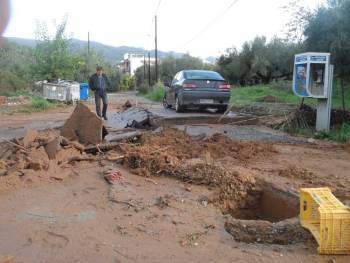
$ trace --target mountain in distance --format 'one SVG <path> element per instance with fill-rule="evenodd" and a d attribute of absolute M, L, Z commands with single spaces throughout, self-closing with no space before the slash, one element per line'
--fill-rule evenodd
<path fill-rule="evenodd" d="M 104 56 L 106 60 L 112 64 L 116 64 L 123 59 L 125 53 L 147 54 L 148 50 L 140 47 L 122 46 L 117 47 L 106 45 L 98 42 L 90 41 L 90 47 L 96 52 Z M 34 48 L 36 44 L 36 40 L 13 37 L 8 37 L 6 38 L 9 42 L 13 42 L 19 45 L 26 46 Z M 76 49 L 87 49 L 87 41 L 80 40 L 72 38 L 74 39 L 70 39 L 72 46 L 73 50 Z M 171 55 L 175 57 L 181 57 L 185 53 L 173 52 L 167 52 L 158 50 L 158 57 L 161 58 Z M 154 50 L 150 50 L 152 56 L 154 56 Z"/>

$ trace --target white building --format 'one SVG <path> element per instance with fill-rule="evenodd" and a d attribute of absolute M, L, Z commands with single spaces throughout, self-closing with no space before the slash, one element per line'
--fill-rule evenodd
<path fill-rule="evenodd" d="M 128 74 L 131 76 L 133 76 L 138 68 L 144 66 L 144 62 L 147 66 L 148 64 L 148 57 L 143 54 L 131 54 L 127 53 L 125 54 L 124 55 L 124 59 L 120 62 L 120 66 L 123 73 Z M 151 57 L 150 59 L 151 63 L 151 65 L 154 65 L 155 63 L 155 58 Z"/>

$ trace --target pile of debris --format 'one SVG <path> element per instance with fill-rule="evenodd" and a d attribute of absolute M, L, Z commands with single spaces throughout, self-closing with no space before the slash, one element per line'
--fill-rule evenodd
<path fill-rule="evenodd" d="M 5 140 L 0 144 L 0 180 L 6 182 L 0 184 L 2 189 L 7 185 L 16 184 L 21 179 L 40 180 L 40 178 L 52 178 L 58 180 L 62 180 L 72 173 L 72 164 L 79 161 L 99 161 L 103 158 L 108 159 L 113 159 L 111 155 L 97 156 L 89 153 L 101 152 L 99 146 L 107 132 L 102 121 L 96 114 L 91 112 L 88 107 L 82 104 L 78 104 L 70 118 L 66 122 L 61 132 L 57 130 L 51 130 L 39 131 L 32 129 L 27 131 L 23 139 Z"/>
<path fill-rule="evenodd" d="M 174 129 L 166 129 L 160 133 L 155 135 L 143 135 L 140 140 L 141 144 L 126 144 L 121 146 L 125 156 L 124 165 L 134 173 L 141 176 L 159 175 L 174 177 L 189 183 L 207 185 L 217 190 L 217 194 L 213 197 L 211 201 L 216 204 L 224 211 L 229 211 L 238 205 L 243 205 L 248 192 L 254 189 L 256 185 L 255 176 L 250 172 L 238 166 L 233 170 L 232 164 L 241 164 L 264 157 L 264 158 L 276 152 L 272 145 L 254 142 L 245 142 L 235 141 L 223 135 L 217 134 L 207 139 L 199 139 L 192 137 L 181 131 Z M 226 167 L 224 160 L 228 160 L 230 167 Z"/>
<path fill-rule="evenodd" d="M 255 159 L 268 156 L 277 152 L 272 145 L 256 142 L 245 142 L 232 140 L 221 134 L 215 134 L 211 137 L 207 139 L 192 137 L 183 132 L 176 129 L 166 129 L 156 135 L 146 134 L 141 137 L 141 145 L 129 144 L 123 146 L 125 153 L 125 163 L 127 167 L 131 168 L 134 173 L 141 175 L 148 176 L 151 174 L 168 174 L 176 170 L 187 161 L 193 159 L 197 158 L 217 160 L 217 159 L 228 158 L 234 163 L 242 163 Z"/>
<path fill-rule="evenodd" d="M 305 129 L 316 126 L 316 109 L 307 105 L 303 104 L 297 109 L 295 109 L 289 112 L 283 120 L 283 121 L 278 124 L 275 128 L 277 128 L 291 133 L 295 133 L 301 129 Z M 331 109 L 331 126 L 339 125 L 345 122 L 350 123 L 350 111 L 346 110 L 336 109 Z"/>
<path fill-rule="evenodd" d="M 12 97 L 0 96 L 0 107 L 1 105 L 10 106 L 14 106 L 28 104 L 30 102 L 30 98 L 26 96 L 20 96 Z"/>

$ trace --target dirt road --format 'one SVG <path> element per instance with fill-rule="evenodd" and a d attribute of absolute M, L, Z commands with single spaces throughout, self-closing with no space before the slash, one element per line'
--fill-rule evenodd
<path fill-rule="evenodd" d="M 310 143 L 261 126 L 238 126 L 218 124 L 179 124 L 170 121 L 172 128 L 164 127 L 155 132 L 145 134 L 137 140 L 124 141 L 114 150 L 106 153 L 84 154 L 67 144 L 58 151 L 56 159 L 49 160 L 42 145 L 45 131 L 27 148 L 12 147 L 12 155 L 0 161 L 0 263 L 5 256 L 13 262 L 33 263 L 42 262 L 255 262 L 313 263 L 328 262 L 346 263 L 350 261 L 350 256 L 322 256 L 317 254 L 317 244 L 310 234 L 300 226 L 298 218 L 298 191 L 300 187 L 330 187 L 335 195 L 346 204 L 350 204 L 350 145 L 315 141 Z M 8 127 L 10 134 L 17 128 L 25 129 L 31 125 L 48 125 L 48 119 L 57 124 L 70 115 L 72 108 L 66 108 L 32 115 L 31 120 L 20 114 L 0 120 Z M 151 111 L 160 111 L 171 119 L 174 114 L 161 109 L 161 105 L 127 94 L 113 99 L 110 116 L 120 109 L 126 98 L 135 99 L 133 103 L 146 107 Z M 108 184 L 103 177 L 111 171 L 120 171 L 122 175 L 114 184 Z M 219 117 L 211 113 L 190 113 L 189 123 L 194 115 L 204 119 L 200 114 Z M 67 161 L 73 156 L 87 158 L 74 162 Z M 123 161 L 113 161 L 106 157 L 121 156 Z M 93 102 L 87 102 L 88 107 L 93 108 Z"/>
<path fill-rule="evenodd" d="M 18 137 L 23 137 L 26 131 L 31 128 L 40 130 L 50 128 L 56 128 L 61 127 L 71 114 L 75 106 L 66 106 L 64 107 L 59 107 L 42 112 L 24 113 L 13 113 L 1 114 L 0 123 L 0 136 L 7 139 Z M 122 105 L 128 100 L 135 106 L 140 106 L 151 111 L 152 113 L 161 117 L 176 118 L 180 116 L 183 117 L 191 117 L 195 116 L 200 117 L 208 117 L 219 116 L 219 115 L 206 112 L 191 112 L 179 114 L 172 110 L 165 110 L 160 103 L 157 103 L 136 95 L 132 92 L 127 93 L 109 94 L 109 104 L 107 116 L 110 120 L 106 122 L 107 126 L 115 127 L 116 125 L 113 120 L 113 115 L 122 109 Z M 90 99 L 83 103 L 90 107 L 94 111 L 94 103 L 93 99 Z"/>
<path fill-rule="evenodd" d="M 311 240 L 288 245 L 237 242 L 225 231 L 224 224 L 227 219 L 216 206 L 207 201 L 215 192 L 214 188 L 186 183 L 173 178 L 156 177 L 146 178 L 134 175 L 120 166 L 110 163 L 101 166 L 95 163 L 84 162 L 74 165 L 74 171 L 67 180 L 61 181 L 43 179 L 41 183 L 34 183 L 24 177 L 22 187 L 1 193 L 0 212 L 0 254 L 14 256 L 17 262 L 195 262 L 312 262 L 330 262 L 334 257 L 336 263 L 349 262 L 350 256 L 317 256 L 315 241 Z M 345 198 L 349 198 L 350 180 L 348 176 L 350 153 L 340 149 L 310 148 L 299 146 L 276 145 L 278 153 L 266 158 L 262 158 L 245 164 L 246 172 L 259 174 L 259 177 L 273 182 L 278 185 L 296 189 L 302 185 L 329 185 Z M 113 167 L 122 171 L 123 179 L 118 185 L 110 186 L 103 180 L 102 173 L 107 167 Z M 293 174 L 293 168 L 297 165 L 313 172 L 311 179 L 306 172 L 306 179 L 298 176 L 304 174 L 297 167 Z"/>

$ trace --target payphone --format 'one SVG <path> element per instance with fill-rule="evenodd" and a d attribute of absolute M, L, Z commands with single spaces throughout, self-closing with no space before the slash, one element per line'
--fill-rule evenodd
<path fill-rule="evenodd" d="M 333 73 L 333 65 L 330 64 L 330 53 L 313 53 L 309 52 L 307 53 L 299 54 L 295 55 L 293 81 L 293 92 L 300 97 L 309 97 L 318 99 L 317 108 L 316 131 L 329 131 L 330 121 L 332 89 Z"/>

